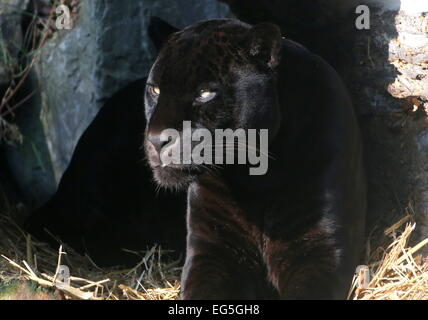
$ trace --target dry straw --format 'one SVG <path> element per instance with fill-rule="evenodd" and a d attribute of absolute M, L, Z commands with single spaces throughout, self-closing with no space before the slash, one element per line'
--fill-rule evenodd
<path fill-rule="evenodd" d="M 99 268 L 89 257 L 79 255 L 70 248 L 62 246 L 57 250 L 52 249 L 45 244 L 34 240 L 19 227 L 10 217 L 17 215 L 16 208 L 12 208 L 2 196 L 0 191 L 0 281 L 6 282 L 12 280 L 32 281 L 43 287 L 51 288 L 64 299 L 111 300 L 125 299 L 132 300 L 164 300 L 177 299 L 180 291 L 179 278 L 181 270 L 177 261 L 166 262 L 164 253 L 158 246 L 142 253 L 134 253 L 141 255 L 141 262 L 131 269 L 122 270 L 113 268 L 107 269 Z M 428 299 L 428 259 L 417 255 L 420 249 L 428 244 L 428 238 L 414 246 L 408 246 L 409 240 L 416 225 L 409 222 L 411 216 L 407 216 L 383 232 L 383 241 L 390 239 L 385 246 L 379 245 L 373 251 L 370 238 L 367 243 L 369 273 L 364 275 L 370 278 L 366 288 L 357 288 L 357 283 L 365 282 L 356 275 L 348 299 L 365 300 Z M 60 265 L 67 265 L 71 276 L 65 279 L 60 276 Z"/>
<path fill-rule="evenodd" d="M 131 300 L 153 300 L 174 299 L 178 297 L 180 287 L 178 281 L 181 271 L 178 261 L 171 261 L 164 257 L 164 252 L 158 247 L 154 247 L 150 250 L 143 252 L 133 252 L 141 257 L 141 261 L 135 267 L 127 269 L 109 268 L 100 268 L 89 257 L 80 255 L 66 246 L 60 246 L 59 250 L 54 250 L 44 243 L 34 240 L 19 227 L 11 217 L 17 215 L 16 208 L 12 208 L 2 196 L 0 187 L 0 284 L 18 280 L 34 282 L 43 287 L 50 288 L 65 299 L 110 300 L 126 299 Z M 61 265 L 66 265 L 70 271 L 70 276 L 66 279 L 60 276 Z"/>
<path fill-rule="evenodd" d="M 417 224 L 405 222 L 410 219 L 410 216 L 406 216 L 383 233 L 387 236 L 391 236 L 393 240 L 386 248 L 380 247 L 375 250 L 370 256 L 369 260 L 370 280 L 366 288 L 357 288 L 357 283 L 365 282 L 357 276 L 354 277 L 350 295 L 355 300 L 428 300 L 428 259 L 416 254 L 419 250 L 428 244 L 428 238 L 412 247 L 408 246 L 408 242 Z"/>

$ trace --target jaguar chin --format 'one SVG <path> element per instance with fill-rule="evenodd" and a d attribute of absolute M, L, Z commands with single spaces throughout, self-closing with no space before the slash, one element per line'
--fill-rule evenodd
<path fill-rule="evenodd" d="M 199 175 L 204 171 L 195 166 L 187 165 L 177 165 L 171 164 L 167 166 L 158 165 L 154 167 L 152 165 L 153 176 L 156 182 L 162 187 L 169 189 L 181 189 L 185 188 L 195 181 Z"/>

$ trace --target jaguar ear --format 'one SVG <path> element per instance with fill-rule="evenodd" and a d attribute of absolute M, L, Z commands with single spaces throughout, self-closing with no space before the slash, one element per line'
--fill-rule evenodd
<path fill-rule="evenodd" d="M 279 55 L 281 47 L 282 37 L 280 28 L 274 24 L 270 23 L 262 23 L 256 25 L 249 30 L 247 36 L 246 42 L 249 56 L 255 58 L 268 66 L 269 68 L 274 69 L 279 63 Z"/>
<path fill-rule="evenodd" d="M 180 30 L 172 26 L 165 21 L 158 17 L 152 16 L 149 23 L 148 30 L 148 34 L 151 40 L 155 46 L 158 52 L 159 52 L 163 45 L 171 34 Z"/>

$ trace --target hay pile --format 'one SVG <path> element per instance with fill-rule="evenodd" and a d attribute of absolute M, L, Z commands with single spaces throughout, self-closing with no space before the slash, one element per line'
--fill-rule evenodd
<path fill-rule="evenodd" d="M 79 255 L 70 248 L 62 247 L 57 251 L 29 237 L 10 217 L 17 215 L 18 208 L 12 207 L 0 192 L 0 299 L 26 298 L 41 299 L 54 299 L 116 300 L 120 299 L 133 300 L 172 300 L 178 298 L 180 287 L 178 280 L 181 270 L 177 261 L 165 263 L 162 250 L 156 246 L 143 254 L 140 263 L 133 268 L 125 270 L 115 268 L 103 269 L 95 265 L 89 257 Z M 428 244 L 428 239 L 412 247 L 407 245 L 416 224 L 409 222 L 412 216 L 407 216 L 383 232 L 383 239 L 375 241 L 384 245 L 373 246 L 374 239 L 368 238 L 366 256 L 369 274 L 361 273 L 355 277 L 348 298 L 356 300 L 393 300 L 428 299 L 428 260 L 417 255 L 419 249 Z M 23 294 L 7 295 L 1 290 L 18 281 L 27 283 L 48 289 L 54 296 L 41 292 L 30 296 L 20 287 L 18 291 L 24 291 Z M 66 265 L 70 271 L 70 277 L 63 279 L 59 265 Z M 366 282 L 368 286 L 362 288 L 356 284 Z"/>
<path fill-rule="evenodd" d="M 378 248 L 370 253 L 371 244 L 369 238 L 367 246 L 369 274 L 360 274 L 355 276 L 351 290 L 350 298 L 352 295 L 354 300 L 428 300 L 428 258 L 424 258 L 417 254 L 419 250 L 428 244 L 428 238 L 412 247 L 407 246 L 413 231 L 415 230 L 416 224 L 407 221 L 411 220 L 411 216 L 408 215 L 389 228 L 384 231 L 384 235 L 391 238 L 389 245 L 376 247 Z M 358 287 L 357 283 L 364 283 L 366 280 L 369 285 L 365 288 Z M 369 279 L 362 279 L 362 277 L 369 277 Z"/>
<path fill-rule="evenodd" d="M 6 296 L 2 291 L 14 285 L 18 281 L 31 281 L 40 286 L 49 289 L 62 299 L 100 300 L 152 300 L 177 299 L 180 288 L 178 281 L 181 271 L 178 261 L 168 261 L 163 255 L 163 251 L 157 246 L 146 252 L 134 253 L 141 255 L 141 262 L 134 267 L 129 269 L 110 268 L 106 269 L 101 268 L 91 261 L 90 257 L 82 256 L 65 246 L 55 251 L 47 245 L 33 239 L 16 224 L 11 217 L 16 216 L 18 208 L 11 207 L 1 193 L 0 187 L 0 299 L 11 299 L 24 296 L 16 292 L 13 296 Z M 61 265 L 68 266 L 71 276 L 65 279 L 61 274 Z M 18 286 L 17 291 L 24 289 Z M 34 300 L 38 295 L 33 295 Z"/>

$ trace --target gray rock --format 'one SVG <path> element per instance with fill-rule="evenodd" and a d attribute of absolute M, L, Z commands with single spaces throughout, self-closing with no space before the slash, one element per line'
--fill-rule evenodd
<path fill-rule="evenodd" d="M 104 101 L 125 85 L 147 75 L 155 56 L 154 48 L 147 35 L 147 27 L 151 16 L 159 16 L 178 27 L 182 27 L 205 19 L 231 16 L 227 6 L 214 0 L 125 0 L 119 1 L 87 0 L 82 2 L 79 17 L 71 30 L 59 30 L 55 35 L 44 47 L 32 75 L 32 88 L 40 88 L 37 95 L 28 105 L 21 107 L 17 120 L 24 137 L 24 144 L 8 148 L 7 153 L 12 170 L 27 198 L 39 204 L 49 198 L 55 190 L 58 182 L 69 162 L 78 139 L 95 115 Z"/>
<path fill-rule="evenodd" d="M 0 3 L 0 87 L 6 86 L 10 83 L 12 72 L 17 66 L 17 59 L 23 39 L 20 25 L 22 18 L 22 12 L 27 8 L 29 0 L 2 0 Z"/>

